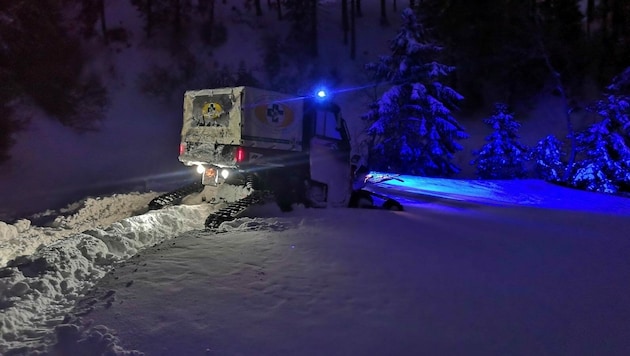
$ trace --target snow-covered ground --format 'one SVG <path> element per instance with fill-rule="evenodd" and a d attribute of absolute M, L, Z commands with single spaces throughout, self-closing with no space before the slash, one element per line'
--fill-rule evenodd
<path fill-rule="evenodd" d="M 24 117 L 33 117 L 26 130 L 15 135 L 16 144 L 10 152 L 13 159 L 0 168 L 0 221 L 19 218 L 47 209 L 60 207 L 89 195 L 100 195 L 117 192 L 160 190 L 171 183 L 189 179 L 186 175 L 190 170 L 177 160 L 182 122 L 183 90 L 169 99 L 158 100 L 140 92 L 137 78 L 155 66 L 163 66 L 178 72 L 179 65 L 163 51 L 147 44 L 143 30 L 144 21 L 130 2 L 112 1 L 105 4 L 108 25 L 120 25 L 129 31 L 130 48 L 102 48 L 95 45 L 89 51 L 92 56 L 89 66 L 102 76 L 111 100 L 105 119 L 97 132 L 75 133 L 35 109 L 19 108 Z M 278 26 L 285 26 L 276 20 L 276 12 L 265 8 L 263 17 L 253 16 L 253 7 L 240 16 L 232 2 L 217 2 L 215 12 L 217 20 L 229 29 L 228 42 L 208 53 L 202 43 L 191 43 L 188 48 L 197 56 L 198 64 L 195 69 L 200 79 L 220 67 L 229 66 L 235 73 L 242 60 L 258 76 L 262 76 L 261 36 L 266 33 L 276 35 L 280 34 Z M 395 35 L 398 16 L 392 15 L 392 27 L 386 29 L 372 25 L 378 23 L 379 4 L 364 4 L 366 26 L 357 37 L 357 60 L 349 61 L 348 46 L 343 44 L 337 9 L 339 1 L 321 3 L 320 17 L 322 36 L 319 60 L 322 67 L 336 72 L 345 79 L 341 84 L 342 89 L 360 87 L 365 83 L 362 66 L 387 49 L 388 41 Z M 344 112 L 353 134 L 361 131 L 360 115 L 365 111 L 369 97 L 362 89 L 354 89 L 335 96 L 335 100 L 343 104 Z M 202 89 L 197 86 L 182 89 Z"/>
<path fill-rule="evenodd" d="M 34 252 L 31 256 L 18 258 L 0 271 L 0 353 L 20 354 L 55 343 L 54 334 L 60 341 L 51 354 L 76 355 L 137 349 L 150 355 L 319 354 L 414 354 L 421 352 L 455 353 L 479 350 L 485 354 L 516 353 L 623 354 L 630 346 L 621 336 L 630 331 L 630 295 L 626 282 L 629 278 L 630 241 L 624 232 L 630 228 L 630 199 L 568 189 L 533 180 L 489 182 L 403 177 L 370 187 L 381 192 L 402 197 L 406 210 L 399 212 L 353 209 L 298 209 L 282 215 L 273 203 L 252 207 L 236 220 L 222 225 L 217 234 L 203 230 L 203 221 L 216 205 L 201 202 L 201 195 L 191 196 L 184 205 L 145 212 L 152 194 L 131 194 L 89 199 L 76 204 L 71 212 L 52 220 L 51 227 L 37 227 L 23 220 L 11 225 L 0 224 L 3 262 L 22 252 Z M 223 193 L 226 200 L 236 199 L 243 191 Z M 203 192 L 206 200 L 216 192 Z"/>
<path fill-rule="evenodd" d="M 132 47 L 121 51 L 96 50 L 94 66 L 102 66 L 113 102 L 100 132 L 74 133 L 37 113 L 28 131 L 18 134 L 12 161 L 0 169 L 0 227 L 0 268 L 0 293 L 0 354 L 21 355 L 48 348 L 50 355 L 131 354 L 133 348 L 152 355 L 315 354 L 630 354 L 627 339 L 630 316 L 628 218 L 630 207 L 628 199 L 567 189 L 534 180 L 492 182 L 403 177 L 371 187 L 374 191 L 398 195 L 407 210 L 400 212 L 342 209 L 300 209 L 281 215 L 273 204 L 253 207 L 238 220 L 221 225 L 219 235 L 202 230 L 203 220 L 218 206 L 201 202 L 201 196 L 190 197 L 184 205 L 148 212 L 145 205 L 159 192 L 191 179 L 188 169 L 177 162 L 182 100 L 159 104 L 137 92 L 136 76 L 164 57 L 142 45 L 141 24 L 127 2 L 106 2 L 109 20 L 131 28 Z M 367 2 L 355 61 L 344 60 L 349 48 L 342 46 L 337 13 L 323 9 L 322 66 L 341 73 L 344 88 L 360 88 L 364 79 L 358 69 L 384 52 L 397 27 L 377 27 L 378 2 Z M 255 27 L 240 34 L 230 14 L 231 4 L 216 3 L 231 32 L 231 41 L 214 53 L 226 63 L 238 63 L 243 54 L 259 50 Z M 532 116 L 546 124 L 524 123 L 524 127 L 536 127 L 522 134 L 531 144 L 541 137 L 537 125 L 562 134 L 564 123 L 560 105 L 544 102 Z M 339 95 L 356 144 L 361 128 L 359 119 L 370 96 L 360 89 Z M 484 125 L 465 124 L 473 137 L 466 148 L 479 148 L 486 134 Z M 457 156 L 458 165 L 470 170 L 468 153 Z M 267 12 L 260 25 L 273 24 L 275 14 Z M 243 192 L 226 193 L 227 201 Z M 247 61 L 263 57 L 249 54 Z M 261 64 L 247 63 L 256 70 Z"/>
<path fill-rule="evenodd" d="M 24 117 L 33 117 L 26 130 L 15 135 L 16 144 L 10 153 L 14 159 L 0 167 L 0 220 L 11 220 L 52 208 L 58 208 L 89 195 L 96 196 L 118 192 L 162 190 L 186 179 L 188 170 L 177 160 L 182 120 L 182 97 L 178 96 L 162 102 L 139 92 L 137 78 L 155 65 L 168 65 L 165 53 L 148 45 L 143 34 L 143 20 L 130 2 L 112 1 L 105 4 L 108 24 L 129 29 L 130 47 L 104 49 L 96 45 L 90 49 L 92 60 L 89 66 L 102 76 L 111 96 L 111 105 L 98 132 L 75 133 L 35 109 L 19 108 Z M 321 2 L 319 17 L 320 44 L 318 61 L 321 67 L 337 73 L 342 79 L 334 99 L 342 107 L 357 153 L 363 153 L 360 144 L 365 123 L 359 118 L 366 112 L 373 95 L 373 88 L 366 83 L 364 65 L 389 52 L 389 43 L 398 30 L 400 14 L 388 9 L 389 27 L 379 27 L 380 3 L 372 0 L 363 4 L 364 17 L 357 20 L 357 59 L 349 60 L 349 45 L 343 45 L 338 1 Z M 264 10 L 264 15 L 251 23 L 244 23 L 235 13 L 231 2 L 216 2 L 216 16 L 229 30 L 228 42 L 212 51 L 212 55 L 205 57 L 203 51 L 192 51 L 200 55 L 197 71 L 202 75 L 223 65 L 237 65 L 241 60 L 258 75 L 262 75 L 260 35 L 266 31 L 271 34 L 278 25 L 275 11 Z M 542 95 L 523 119 L 523 142 L 531 146 L 545 135 L 552 133 L 560 137 L 566 136 L 563 106 L 559 99 Z M 462 177 L 471 178 L 474 170 L 469 164 L 472 149 L 480 148 L 490 131 L 481 120 L 485 113 L 461 122 L 472 137 L 462 143 L 466 149 L 455 156 L 455 163 L 466 172 Z M 199 44 L 191 44 L 189 48 L 204 48 Z"/>

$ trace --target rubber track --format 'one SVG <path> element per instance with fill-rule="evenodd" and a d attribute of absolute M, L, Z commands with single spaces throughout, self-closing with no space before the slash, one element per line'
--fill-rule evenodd
<path fill-rule="evenodd" d="M 252 205 L 264 201 L 264 196 L 263 192 L 257 191 L 253 191 L 251 194 L 239 200 L 230 203 L 225 207 L 218 210 L 210 214 L 205 221 L 205 227 L 212 230 L 217 228 L 224 222 L 234 220 L 237 215 Z"/>
<path fill-rule="evenodd" d="M 181 203 L 182 199 L 187 196 L 191 194 L 201 192 L 204 188 L 201 181 L 197 181 L 195 182 L 170 192 L 161 195 L 155 198 L 149 202 L 149 209 L 155 210 L 163 208 L 167 206 L 174 205 Z"/>
<path fill-rule="evenodd" d="M 262 191 L 255 190 L 254 177 L 253 175 L 247 175 L 244 187 L 251 190 L 251 193 L 245 197 L 234 202 L 228 203 L 228 205 L 210 214 L 205 221 L 205 227 L 208 229 L 216 229 L 224 222 L 234 220 L 237 215 L 252 205 L 263 201 L 266 193 Z"/>

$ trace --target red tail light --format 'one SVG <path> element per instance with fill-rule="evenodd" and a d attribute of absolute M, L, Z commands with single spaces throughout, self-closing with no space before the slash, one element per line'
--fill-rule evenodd
<path fill-rule="evenodd" d="M 237 147 L 235 155 L 235 159 L 237 163 L 243 162 L 245 159 L 245 151 L 243 147 Z"/>
<path fill-rule="evenodd" d="M 180 156 L 184 154 L 186 150 L 186 143 L 180 143 L 179 148 L 179 154 Z"/>

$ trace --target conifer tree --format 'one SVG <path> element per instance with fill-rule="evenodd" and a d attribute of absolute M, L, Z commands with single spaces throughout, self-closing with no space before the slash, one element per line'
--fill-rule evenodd
<path fill-rule="evenodd" d="M 100 22 L 100 26 L 101 36 L 106 44 L 108 41 L 107 34 L 108 30 L 106 17 L 105 14 L 105 0 L 80 0 L 80 13 L 78 17 L 82 34 L 87 38 L 91 38 L 96 35 L 95 25 Z"/>
<path fill-rule="evenodd" d="M 311 59 L 318 56 L 317 21 L 317 10 L 318 2 L 315 0 L 290 0 L 283 3 L 285 10 L 285 17 L 291 24 L 291 29 L 287 37 L 286 42 L 288 49 L 296 54 L 302 55 L 306 55 L 306 60 Z"/>
<path fill-rule="evenodd" d="M 590 110 L 599 116 L 600 120 L 591 125 L 585 130 L 577 135 L 578 150 L 583 158 L 576 163 L 574 173 L 570 182 L 577 187 L 588 190 L 609 193 L 615 193 L 622 189 L 627 190 L 630 186 L 630 98 L 616 95 L 609 95 L 598 101 Z"/>
<path fill-rule="evenodd" d="M 23 129 L 24 124 L 21 120 L 16 119 L 9 104 L 5 102 L 4 97 L 0 97 L 0 165 L 11 158 L 10 150 L 15 143 L 14 133 L 18 132 L 19 130 Z"/>
<path fill-rule="evenodd" d="M 566 168 L 562 160 L 564 153 L 562 150 L 562 142 L 557 139 L 554 135 L 548 135 L 537 143 L 537 144 L 530 152 L 529 158 L 535 162 L 534 171 L 536 177 L 545 181 L 556 182 L 562 181 L 563 174 Z"/>
<path fill-rule="evenodd" d="M 527 158 L 527 148 L 518 141 L 518 131 L 521 125 L 514 119 L 514 115 L 508 111 L 507 105 L 500 103 L 495 104 L 494 114 L 483 121 L 494 130 L 486 139 L 487 143 L 483 145 L 481 149 L 472 153 L 476 156 L 470 163 L 476 167 L 478 177 L 484 179 L 507 179 L 524 178 L 528 174 L 525 165 Z"/>
<path fill-rule="evenodd" d="M 157 32 L 161 30 L 170 28 L 176 37 L 182 34 L 183 26 L 188 22 L 192 9 L 192 5 L 190 0 L 130 0 L 132 5 L 137 8 L 144 20 L 145 24 L 144 28 L 146 37 L 151 38 Z M 207 8 L 207 2 L 203 1 L 197 4 Z"/>
<path fill-rule="evenodd" d="M 475 1 L 455 1 L 423 0 L 418 3 L 424 24 L 437 36 L 441 43 L 448 44 L 447 52 L 452 63 L 458 67 L 458 89 L 467 97 L 466 108 L 475 110 L 482 108 L 486 100 L 495 96 L 485 88 L 501 91 L 508 101 L 521 100 L 539 92 L 549 80 L 550 74 L 543 57 L 548 56 L 568 90 L 580 84 L 589 68 L 587 63 L 600 53 L 609 54 L 601 50 L 586 52 L 582 32 L 583 24 L 580 9 L 581 0 L 482 1 L 483 5 Z"/>
<path fill-rule="evenodd" d="M 463 97 L 453 89 L 441 83 L 454 68 L 437 62 L 436 57 L 441 50 L 440 46 L 430 42 L 412 10 L 408 8 L 402 11 L 402 25 L 396 36 L 390 43 L 391 55 L 381 56 L 378 61 L 366 65 L 366 70 L 373 75 L 377 82 L 386 82 L 389 87 L 363 118 L 369 122 L 368 130 L 370 153 L 370 164 L 373 169 L 393 171 L 400 173 L 433 176 L 450 176 L 461 171 L 452 161 L 453 155 L 463 148 L 457 141 L 468 137 L 464 129 L 453 116 L 451 111 Z"/>
<path fill-rule="evenodd" d="M 79 40 L 69 29 L 71 22 L 69 15 L 72 4 L 53 0 L 0 2 L 0 162 L 10 157 L 9 150 L 15 141 L 13 135 L 27 125 L 30 118 L 14 108 L 14 103 L 22 101 L 40 109 L 49 117 L 68 127 L 81 131 L 97 129 L 104 116 L 104 111 L 108 103 L 107 92 L 100 79 L 85 65 L 87 58 Z"/>
<path fill-rule="evenodd" d="M 103 110 L 108 102 L 107 93 L 101 82 L 85 66 L 87 57 L 81 47 L 81 42 L 66 28 L 66 12 L 62 2 L 51 0 L 34 2 L 9 2 L 0 5 L 0 40 L 0 75 L 4 91 L 0 89 L 0 96 L 12 99 L 21 98 L 28 98 L 33 104 L 64 125 L 80 130 L 88 130 L 95 129 L 103 118 Z M 83 104 L 94 103 L 89 114 L 82 110 Z"/>
<path fill-rule="evenodd" d="M 630 67 L 628 67 L 619 74 L 612 79 L 611 83 L 606 88 L 607 91 L 613 94 L 620 95 L 630 95 Z"/>

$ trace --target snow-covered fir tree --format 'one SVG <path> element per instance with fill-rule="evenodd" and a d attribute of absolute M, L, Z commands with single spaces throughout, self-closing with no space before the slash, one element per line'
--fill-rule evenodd
<path fill-rule="evenodd" d="M 613 78 L 611 84 L 606 88 L 608 92 L 618 95 L 630 95 L 630 67 L 628 67 L 619 74 Z"/>
<path fill-rule="evenodd" d="M 407 174 L 434 176 L 450 176 L 461 171 L 452 161 L 453 154 L 463 148 L 457 141 L 468 137 L 464 129 L 453 116 L 451 111 L 463 97 L 453 89 L 441 83 L 454 68 L 437 62 L 436 55 L 442 50 L 439 46 L 429 41 L 414 12 L 410 9 L 405 9 L 402 13 L 402 26 L 390 45 L 391 55 L 381 56 L 378 61 L 366 65 L 366 70 L 374 76 L 375 80 L 387 83 L 389 87 L 363 118 L 369 123 L 368 131 L 371 169 L 384 170 Z"/>
<path fill-rule="evenodd" d="M 598 101 L 590 110 L 599 116 L 600 120 L 594 123 L 577 135 L 578 151 L 582 158 L 576 163 L 573 175 L 570 182 L 577 187 L 588 190 L 609 193 L 617 193 L 620 189 L 627 190 L 630 186 L 630 98 L 616 95 L 608 95 L 603 99 Z"/>
<path fill-rule="evenodd" d="M 558 182 L 562 180 L 562 176 L 566 167 L 562 160 L 564 153 L 562 149 L 562 142 L 553 135 L 548 135 L 537 143 L 537 145 L 529 152 L 529 158 L 535 162 L 534 171 L 537 178 L 545 180 L 545 181 Z"/>
<path fill-rule="evenodd" d="M 491 117 L 484 119 L 484 122 L 491 127 L 493 131 L 486 139 L 487 143 L 482 146 L 480 150 L 472 152 L 475 158 L 469 163 L 476 167 L 476 173 L 479 178 L 486 179 L 505 179 L 524 178 L 527 174 L 527 170 L 525 165 L 527 160 L 527 148 L 518 141 L 519 137 L 518 132 L 520 125 L 514 118 L 513 113 L 509 112 L 507 105 L 498 102 L 495 106 L 493 115 Z"/>

